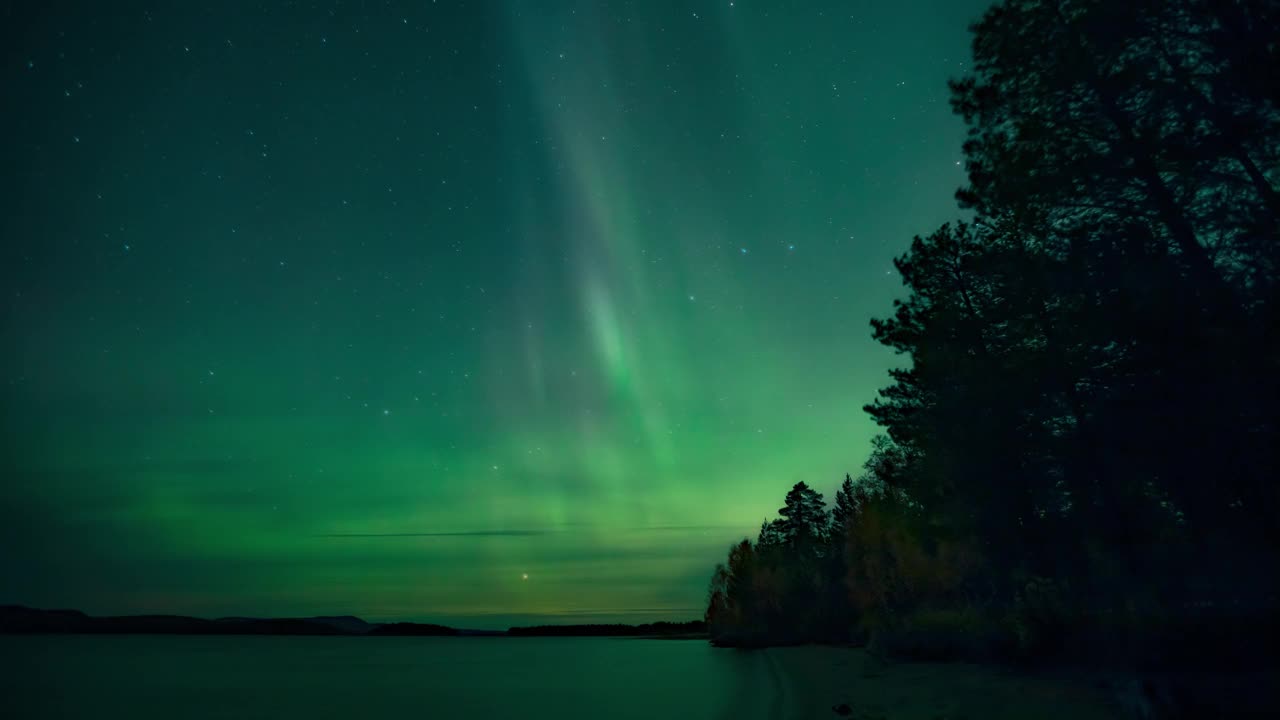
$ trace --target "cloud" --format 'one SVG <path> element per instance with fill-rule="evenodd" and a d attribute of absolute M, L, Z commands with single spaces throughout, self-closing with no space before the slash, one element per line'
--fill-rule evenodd
<path fill-rule="evenodd" d="M 332 533 L 324 533 L 314 536 L 325 538 L 410 538 L 433 537 L 524 537 L 558 535 L 574 530 L 582 530 L 599 529 L 595 526 L 577 523 L 563 529 L 469 530 L 433 532 L 424 532 L 410 531 L 406 532 Z M 730 530 L 739 530 L 738 526 L 648 526 L 621 528 L 623 532 L 702 532 Z"/>
<path fill-rule="evenodd" d="M 695 614 L 704 612 L 706 608 L 696 607 L 654 607 L 650 608 L 574 609 L 561 610 L 556 614 L 566 616 L 629 615 L 634 614 L 641 615 L 647 615 L 680 612 Z"/>
<path fill-rule="evenodd" d="M 404 538 L 427 537 L 520 537 L 550 535 L 558 532 L 553 530 L 472 530 L 468 531 L 430 532 L 400 532 L 378 533 L 328 533 L 319 535 L 316 537 L 333 538 Z"/>
<path fill-rule="evenodd" d="M 645 526 L 626 528 L 624 530 L 639 532 L 704 532 L 730 530 L 737 531 L 741 530 L 741 525 L 672 525 L 668 526 Z"/>

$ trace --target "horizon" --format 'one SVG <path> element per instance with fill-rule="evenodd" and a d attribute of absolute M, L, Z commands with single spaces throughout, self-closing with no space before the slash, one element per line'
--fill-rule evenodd
<path fill-rule="evenodd" d="M 777 9 L 746 3 L 551 4 L 532 11 L 513 2 L 336 9 L 328 14 L 286 7 L 24 8 L 10 18 L 4 83 L 18 112 L 2 120 L 14 156 L 5 169 L 3 281 L 9 292 L 3 372 L 4 487 L 0 492 L 0 584 L 9 602 L 106 614 L 311 616 L 338 610 L 364 618 L 625 617 L 678 621 L 700 617 L 712 571 L 732 543 L 754 534 L 793 482 L 804 481 L 828 496 L 866 460 L 877 425 L 862 409 L 905 360 L 871 339 L 869 319 L 888 315 L 905 290 L 892 262 L 916 236 L 957 217 L 964 125 L 949 109 L 947 79 L 965 72 L 970 24 L 991 3 L 918 1 L 850 8 L 841 2 Z"/>
<path fill-rule="evenodd" d="M 238 618 L 265 620 L 352 617 L 373 625 L 399 623 L 435 624 L 462 630 L 502 631 L 519 627 L 591 625 L 642 625 L 663 622 L 681 623 L 701 620 L 702 608 L 688 608 L 688 615 L 682 620 L 671 620 L 663 615 L 667 610 L 636 609 L 602 613 L 586 612 L 571 614 L 511 614 L 498 612 L 451 616 L 391 617 L 368 616 L 357 612 L 322 612 L 285 616 L 256 613 L 237 613 L 201 616 L 157 610 L 146 612 L 117 613 L 88 611 L 84 608 L 60 607 L 37 608 L 20 603 L 0 602 L 0 607 L 13 606 L 46 612 L 81 612 L 90 617 L 174 616 L 210 620 L 218 620 Z"/>

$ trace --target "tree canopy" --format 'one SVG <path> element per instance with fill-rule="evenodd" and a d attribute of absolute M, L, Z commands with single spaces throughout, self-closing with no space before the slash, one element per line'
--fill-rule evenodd
<path fill-rule="evenodd" d="M 828 523 L 821 496 L 800 482 L 788 493 L 781 519 L 764 524 L 752 561 L 728 570 L 751 580 L 725 601 L 745 608 L 769 595 L 761 578 L 791 577 L 823 557 L 813 611 L 839 636 L 904 637 L 942 616 L 967 641 L 988 632 L 1024 649 L 1068 645 L 1072 632 L 1111 643 L 1141 633 L 1136 617 L 1180 623 L 1196 608 L 1276 608 L 1276 575 L 1255 571 L 1277 561 L 1277 455 L 1280 431 L 1280 4 L 1272 0 L 1135 0 L 1003 0 L 974 25 L 972 72 L 951 82 L 952 106 L 969 127 L 963 149 L 969 181 L 956 196 L 970 217 L 916 238 L 895 264 L 907 291 L 888 317 L 871 321 L 873 337 L 905 358 L 866 410 L 883 429 L 859 478 L 844 477 Z M 774 623 L 768 635 L 795 637 Z"/>

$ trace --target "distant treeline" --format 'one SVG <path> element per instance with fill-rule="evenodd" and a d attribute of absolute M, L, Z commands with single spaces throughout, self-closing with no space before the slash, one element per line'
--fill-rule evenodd
<path fill-rule="evenodd" d="M 0 633 L 13 634 L 58 633 L 95 634 L 183 634 L 206 635 L 256 634 L 273 635 L 332 635 L 355 634 L 319 619 L 299 619 L 291 618 L 273 619 L 227 618 L 214 620 L 174 615 L 151 615 L 94 617 L 75 610 L 42 610 L 16 606 L 0 606 Z"/>
<path fill-rule="evenodd" d="M 668 636 L 706 636 L 708 626 L 702 621 L 691 621 L 681 623 L 663 622 L 649 623 L 637 625 L 607 624 L 551 625 L 509 628 L 507 635 L 514 636 L 643 636 L 647 637 Z"/>
<path fill-rule="evenodd" d="M 13 605 L 0 606 L 0 634 L 147 634 L 202 635 L 341 635 L 368 636 L 567 636 L 668 637 L 706 637 L 706 625 L 702 620 L 682 623 L 661 622 L 637 625 L 550 625 L 512 628 L 507 631 L 468 630 L 433 624 L 404 622 L 390 623 L 370 623 L 353 616 L 325 616 L 305 618 L 231 618 L 208 619 L 171 615 L 112 616 L 96 617 L 74 610 L 45 610 Z"/>
<path fill-rule="evenodd" d="M 1104 658 L 1134 664 L 1252 662 L 1275 655 L 1280 529 L 1280 62 L 1280 4 L 1272 0 L 1004 0 L 975 24 L 970 74 L 950 83 L 952 106 L 970 128 L 962 150 L 969 181 L 956 195 L 972 218 L 917 238 L 895 264 L 908 291 L 888 318 L 872 321 L 873 337 L 906 360 L 866 410 L 883 429 L 859 478 L 846 477 L 829 513 L 822 496 L 801 482 L 788 493 L 779 519 L 765 522 L 756 540 L 738 543 L 712 577 L 707 618 L 713 641 L 731 646 L 818 641 L 863 642 L 888 653 L 920 657 Z"/>
<path fill-rule="evenodd" d="M 363 634 L 374 636 L 456 636 L 461 634 L 460 630 L 450 627 L 433 624 L 403 622 L 380 624 L 371 628 L 368 632 Z"/>

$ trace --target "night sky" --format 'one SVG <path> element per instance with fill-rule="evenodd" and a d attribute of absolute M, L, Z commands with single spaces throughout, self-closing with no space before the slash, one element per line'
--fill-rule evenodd
<path fill-rule="evenodd" d="M 945 80 L 965 71 L 969 25 L 987 1 L 901 0 L 894 2 L 441 2 L 63 3 L 1 10 L 4 163 L 0 170 L 3 312 L 3 479 L 0 483 L 0 601 L 110 613 L 301 615 L 332 612 L 488 626 L 531 621 L 638 621 L 700 617 L 709 573 L 731 542 L 755 531 L 799 479 L 828 494 L 864 461 L 877 428 L 861 410 L 900 359 L 870 340 L 869 322 L 904 291 L 890 261 L 918 234 L 954 217 L 963 125 L 950 113 Z"/>

